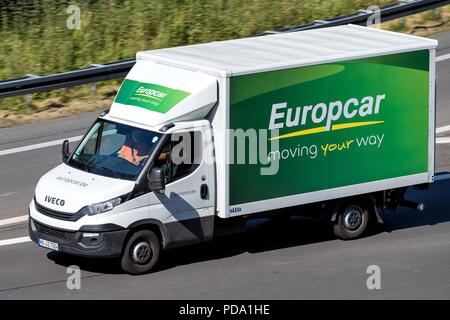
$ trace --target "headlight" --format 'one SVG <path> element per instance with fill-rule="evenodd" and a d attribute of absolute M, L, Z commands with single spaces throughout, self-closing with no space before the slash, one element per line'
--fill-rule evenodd
<path fill-rule="evenodd" d="M 86 215 L 90 216 L 106 212 L 111 210 L 122 202 L 122 197 L 119 197 L 103 202 L 91 205 L 88 205 L 82 208 L 80 211 Z"/>

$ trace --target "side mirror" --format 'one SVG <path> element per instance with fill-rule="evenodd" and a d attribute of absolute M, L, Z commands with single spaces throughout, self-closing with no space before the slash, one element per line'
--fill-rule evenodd
<path fill-rule="evenodd" d="M 70 156 L 69 147 L 69 142 L 68 140 L 64 140 L 62 146 L 62 161 L 65 162 L 67 161 Z"/>
<path fill-rule="evenodd" d="M 147 183 L 150 190 L 154 192 L 163 190 L 165 187 L 165 180 L 164 173 L 163 169 L 157 167 L 153 167 L 147 177 Z"/>

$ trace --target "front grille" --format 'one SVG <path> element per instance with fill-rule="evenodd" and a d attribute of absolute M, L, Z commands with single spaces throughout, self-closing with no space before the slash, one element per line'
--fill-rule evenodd
<path fill-rule="evenodd" d="M 49 236 L 55 238 L 56 238 L 69 242 L 73 239 L 75 232 L 71 232 L 57 229 L 44 225 L 40 223 L 35 220 L 33 220 L 34 225 L 36 229 L 40 234 Z"/>
<path fill-rule="evenodd" d="M 56 219 L 75 222 L 76 221 L 80 219 L 83 215 L 79 213 L 67 213 L 54 210 L 45 207 L 41 205 L 35 200 L 35 207 L 38 212 L 42 214 Z"/>

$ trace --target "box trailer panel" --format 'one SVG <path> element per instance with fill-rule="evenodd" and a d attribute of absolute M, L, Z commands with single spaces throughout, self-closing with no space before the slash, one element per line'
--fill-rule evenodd
<path fill-rule="evenodd" d="M 243 205 L 262 201 L 287 199 L 286 197 L 326 190 L 341 190 L 335 194 L 330 194 L 329 198 L 352 195 L 352 185 L 367 186 L 366 192 L 376 191 L 378 182 L 382 181 L 378 190 L 404 185 L 428 182 L 431 175 L 429 162 L 434 160 L 429 154 L 433 149 L 429 147 L 433 113 L 430 96 L 430 49 L 389 55 L 232 77 L 230 82 L 229 128 L 239 132 L 230 133 L 229 200 L 231 215 L 249 213 L 248 209 L 242 210 Z M 242 148 L 242 140 L 244 144 L 245 164 L 238 163 Z M 304 203 L 304 198 L 293 201 L 291 205 Z M 259 141 L 255 144 L 248 141 L 256 136 Z M 327 199 L 325 193 L 316 199 Z M 359 194 L 365 190 L 354 188 Z M 269 159 L 271 163 L 263 165 Z"/>
<path fill-rule="evenodd" d="M 375 192 L 382 190 L 394 189 L 423 183 L 427 181 L 428 173 L 420 173 L 422 174 L 417 174 L 382 180 L 380 180 L 330 189 L 316 191 L 277 198 L 258 201 L 235 205 L 230 207 L 231 212 L 229 217 L 242 215 L 288 207 L 324 201 L 331 199 L 337 199 L 342 198 Z"/>
<path fill-rule="evenodd" d="M 208 43 L 138 52 L 136 57 L 138 62 L 145 61 L 193 72 L 215 75 L 218 86 L 218 102 L 207 115 L 212 124 L 215 142 L 217 183 L 217 205 L 218 215 L 224 218 L 239 212 L 229 206 L 236 206 L 237 201 L 231 200 L 231 181 L 232 174 L 227 157 L 232 151 L 225 131 L 235 125 L 230 125 L 231 117 L 230 111 L 232 99 L 246 94 L 244 89 L 234 90 L 231 97 L 229 85 L 235 78 L 252 74 L 256 75 L 285 70 L 293 70 L 311 66 L 340 64 L 340 62 L 424 50 L 432 52 L 437 45 L 436 40 L 370 28 L 352 25 L 348 25 L 320 29 L 223 41 L 215 41 Z M 434 136 L 429 129 L 429 148 L 428 175 L 430 181 L 434 164 L 434 155 L 432 155 Z M 316 76 L 323 77 L 326 73 L 337 74 L 340 70 L 332 70 L 333 67 L 341 68 L 343 66 L 334 66 L 310 75 L 303 80 L 313 81 Z M 269 86 L 276 88 L 279 84 L 279 79 L 273 79 Z M 430 125 L 434 125 L 434 115 L 430 108 L 429 113 Z M 253 110 L 247 117 L 258 116 L 259 111 Z M 430 79 L 429 86 L 434 86 L 434 81 Z M 378 94 L 370 97 L 377 99 Z M 435 62 L 430 60 L 430 67 Z M 283 86 L 288 84 L 284 79 Z M 430 78 L 434 71 L 430 70 Z M 262 84 L 256 82 L 258 87 Z M 363 103 L 360 99 L 357 103 Z"/>
<path fill-rule="evenodd" d="M 137 59 L 148 60 L 225 77 L 283 69 L 359 58 L 432 48 L 437 46 L 436 40 L 354 25 L 340 26 L 286 33 L 214 42 L 192 45 L 138 52 Z"/>

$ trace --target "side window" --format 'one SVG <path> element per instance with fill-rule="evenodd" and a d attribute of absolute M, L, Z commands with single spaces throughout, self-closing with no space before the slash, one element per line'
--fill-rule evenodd
<path fill-rule="evenodd" d="M 85 145 L 84 149 L 84 153 L 86 154 L 93 155 L 95 154 L 96 144 L 97 138 L 97 134 L 91 136 Z"/>
<path fill-rule="evenodd" d="M 188 175 L 194 171 L 201 164 L 202 146 L 202 135 L 200 131 L 193 131 L 191 132 L 175 133 L 163 148 L 160 154 L 155 162 L 154 167 L 159 167 L 163 169 L 166 179 L 166 184 L 172 182 Z"/>
<path fill-rule="evenodd" d="M 164 173 L 165 177 L 165 181 L 167 184 L 170 179 L 171 173 L 170 158 L 171 148 L 171 144 L 170 139 L 163 148 L 161 152 L 156 160 L 154 164 L 154 167 L 158 167 L 162 169 Z"/>
<path fill-rule="evenodd" d="M 178 135 L 174 134 L 172 144 L 172 181 L 173 181 L 188 175 L 194 171 L 199 166 L 201 162 L 202 142 L 202 136 L 200 131 L 194 131 L 190 132 L 186 132 Z"/>
<path fill-rule="evenodd" d="M 93 155 L 95 154 L 98 135 L 99 129 L 101 125 L 100 123 L 96 123 L 89 134 L 91 134 L 90 135 L 87 140 L 83 143 L 77 151 L 77 155 L 79 155 L 80 154 L 82 149 L 84 149 L 83 152 L 84 154 Z"/>

